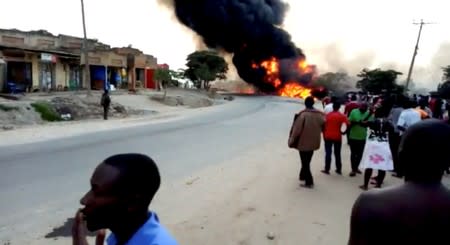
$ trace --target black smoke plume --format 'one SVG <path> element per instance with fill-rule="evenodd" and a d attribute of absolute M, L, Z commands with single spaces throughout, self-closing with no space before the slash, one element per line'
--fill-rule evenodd
<path fill-rule="evenodd" d="M 297 67 L 298 61 L 306 59 L 304 53 L 294 45 L 289 34 L 281 28 L 288 5 L 280 0 L 174 0 L 173 4 L 178 20 L 201 36 L 208 47 L 228 52 L 233 54 L 233 63 L 242 79 L 254 85 L 264 92 L 272 92 L 276 90 L 274 85 L 265 81 L 266 72 L 264 68 L 255 69 L 252 65 L 258 64 L 273 57 L 280 61 L 279 76 L 282 83 L 294 81 L 308 85 L 311 79 L 311 74 L 302 74 Z"/>

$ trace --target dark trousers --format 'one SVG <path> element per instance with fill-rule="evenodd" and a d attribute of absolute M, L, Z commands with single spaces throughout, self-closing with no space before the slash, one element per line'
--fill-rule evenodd
<path fill-rule="evenodd" d="M 382 170 L 378 170 L 378 175 L 376 176 L 376 180 L 377 184 L 376 185 L 377 187 L 381 187 L 382 184 L 386 175 L 386 171 Z M 366 170 L 365 168 L 364 179 L 364 187 L 366 187 L 367 189 L 371 177 L 373 172 L 373 169 L 367 168 Z"/>
<path fill-rule="evenodd" d="M 305 185 L 312 185 L 314 184 L 310 166 L 314 151 L 300 151 L 301 167 L 299 178 L 301 181 L 305 181 Z"/>
<path fill-rule="evenodd" d="M 394 170 L 397 174 L 397 175 L 402 176 L 403 174 L 403 172 L 399 163 L 398 152 L 401 139 L 401 137 L 399 133 L 389 133 L 389 144 L 393 160 Z"/>
<path fill-rule="evenodd" d="M 342 142 L 341 141 L 337 141 L 325 140 L 325 171 L 329 172 L 331 167 L 332 154 L 333 148 L 334 146 L 334 154 L 335 158 L 336 170 L 337 172 L 341 172 L 342 168 L 341 153 Z"/>
<path fill-rule="evenodd" d="M 103 112 L 104 120 L 107 120 L 108 118 L 108 116 L 109 106 L 103 106 Z"/>
<path fill-rule="evenodd" d="M 350 157 L 352 172 L 357 172 L 359 169 L 359 167 L 363 154 L 366 141 L 365 140 L 361 140 L 349 139 L 351 155 Z"/>

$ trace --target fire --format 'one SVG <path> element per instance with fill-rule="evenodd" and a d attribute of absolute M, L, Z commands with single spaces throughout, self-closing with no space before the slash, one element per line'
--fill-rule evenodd
<path fill-rule="evenodd" d="M 264 69 L 266 73 L 265 80 L 276 88 L 280 87 L 282 83 L 280 79 L 278 78 L 279 72 L 279 64 L 278 60 L 274 57 L 271 58 L 271 59 L 264 61 L 260 64 L 252 64 L 252 68 L 256 69 L 260 68 L 264 68 Z"/>
<path fill-rule="evenodd" d="M 293 82 L 289 83 L 287 83 L 283 88 L 279 90 L 279 94 L 280 96 L 298 98 L 305 98 L 312 95 L 311 94 L 312 90 L 308 88 L 304 87 L 297 83 Z"/>
<path fill-rule="evenodd" d="M 301 60 L 298 62 L 298 66 L 301 70 L 305 70 L 307 69 L 309 65 L 308 64 L 305 60 Z"/>
<path fill-rule="evenodd" d="M 254 88 L 250 87 L 245 87 L 247 88 L 243 88 L 239 89 L 239 93 L 242 94 L 255 94 L 255 92 L 256 92 Z"/>
<path fill-rule="evenodd" d="M 263 61 L 261 64 L 261 67 L 265 68 L 268 76 L 276 74 L 279 72 L 278 62 L 276 58 L 272 57 L 271 59 L 267 61 Z"/>
<path fill-rule="evenodd" d="M 280 78 L 280 68 L 279 61 L 274 56 L 269 59 L 264 61 L 259 64 L 253 63 L 252 66 L 253 69 L 258 69 L 263 68 L 265 71 L 265 76 L 264 78 L 265 82 L 272 84 L 277 91 L 280 96 L 299 98 L 305 98 L 312 95 L 312 89 L 303 86 L 298 83 L 300 82 L 293 81 L 283 84 Z M 292 69 L 297 70 L 299 75 L 304 74 L 314 73 L 314 66 L 308 64 L 305 59 L 301 59 L 292 63 Z"/>

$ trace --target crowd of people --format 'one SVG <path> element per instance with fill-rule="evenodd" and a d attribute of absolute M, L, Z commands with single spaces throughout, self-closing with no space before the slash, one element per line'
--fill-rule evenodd
<path fill-rule="evenodd" d="M 450 190 L 441 183 L 445 171 L 449 175 L 450 155 L 447 151 L 450 147 L 450 119 L 444 112 L 450 109 L 446 102 L 436 97 L 416 96 L 378 96 L 372 97 L 351 95 L 341 112 L 342 106 L 338 98 L 331 98 L 323 103 L 323 111 L 314 108 L 314 97 L 305 98 L 306 109 L 295 115 L 288 142 L 289 147 L 299 151 L 301 160 L 300 182 L 305 181 L 301 186 L 313 189 L 314 183 L 310 166 L 314 151 L 319 149 L 322 136 L 325 142 L 325 166 L 321 173 L 330 174 L 332 153 L 334 149 L 337 174 L 342 175 L 341 147 L 343 135 L 347 135 L 347 142 L 350 148 L 351 178 L 361 173 L 360 168 L 364 170 L 363 184 L 359 188 L 367 190 L 371 181 L 379 189 L 382 185 L 387 171 L 393 171 L 393 177 L 404 178 L 404 184 L 362 193 L 352 207 L 349 245 L 406 244 L 447 244 L 445 235 L 450 228 Z M 373 170 L 378 170 L 377 176 L 372 177 Z"/>
<path fill-rule="evenodd" d="M 313 97 L 305 98 L 305 105 L 306 109 L 295 115 L 288 142 L 289 147 L 299 150 L 301 161 L 301 170 L 299 176 L 299 181 L 306 181 L 301 186 L 313 189 L 314 183 L 310 167 L 313 153 L 320 148 L 322 137 L 324 141 L 325 155 L 325 163 L 324 168 L 321 172 L 328 175 L 330 174 L 333 151 L 335 159 L 335 173 L 342 176 L 342 166 L 341 151 L 343 143 L 342 137 L 346 135 L 347 143 L 350 149 L 350 164 L 351 170 L 348 176 L 353 177 L 364 173 L 363 184 L 359 187 L 364 190 L 368 189 L 370 183 L 380 188 L 386 176 L 386 171 L 392 171 L 394 177 L 404 178 L 404 170 L 398 159 L 398 150 L 402 136 L 409 127 L 421 121 L 433 118 L 449 123 L 448 116 L 444 117 L 445 111 L 450 109 L 446 102 L 438 97 L 394 95 L 370 96 L 353 94 L 348 96 L 344 102 L 337 97 L 325 98 L 323 102 L 323 111 L 314 108 L 315 101 Z M 373 170 L 378 170 L 377 176 L 372 177 Z"/>

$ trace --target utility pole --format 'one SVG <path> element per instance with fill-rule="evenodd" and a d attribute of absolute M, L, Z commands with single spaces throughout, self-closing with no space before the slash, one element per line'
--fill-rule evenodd
<path fill-rule="evenodd" d="M 426 23 L 422 20 L 421 19 L 420 23 L 412 23 L 415 25 L 420 25 L 419 30 L 418 36 L 415 48 L 414 49 L 413 55 L 409 69 L 406 82 L 405 90 L 407 91 L 410 83 L 413 69 L 415 61 L 416 56 L 418 52 L 419 42 L 421 37 L 421 33 L 423 28 L 423 25 L 430 24 L 434 24 L 432 23 Z"/>
<path fill-rule="evenodd" d="M 89 68 L 88 49 L 88 41 L 87 36 L 85 19 L 84 2 L 85 1 L 81 0 L 82 20 L 84 36 L 83 45 L 84 63 L 85 65 L 84 80 L 86 84 L 87 88 L 87 95 L 90 96 L 91 94 L 91 89 L 90 72 Z"/>

